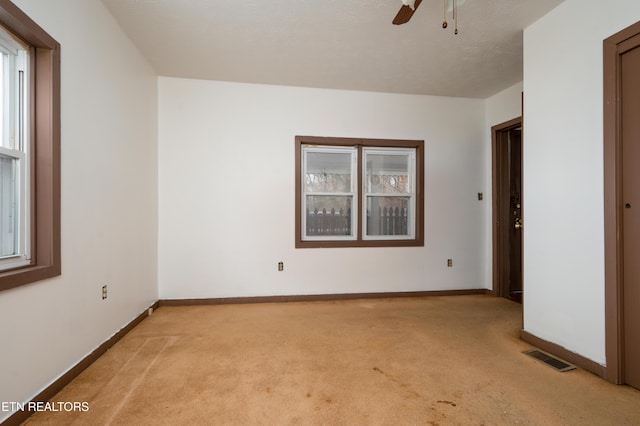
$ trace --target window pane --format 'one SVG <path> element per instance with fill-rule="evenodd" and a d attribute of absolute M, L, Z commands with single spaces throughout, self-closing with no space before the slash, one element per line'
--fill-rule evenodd
<path fill-rule="evenodd" d="M 409 154 L 366 154 L 366 192 L 380 194 L 401 194 L 411 192 L 411 185 L 409 179 Z"/>
<path fill-rule="evenodd" d="M 321 235 L 326 236 L 352 236 L 351 220 L 353 196 L 328 196 L 306 195 L 306 236 L 313 236 Z"/>
<path fill-rule="evenodd" d="M 60 275 L 60 74 L 60 44 L 21 11 L 5 2 L 0 2 L 0 11 L 4 22 L 10 22 L 15 34 L 10 33 L 6 28 L 0 28 L 0 49 L 5 55 L 2 62 L 0 101 L 1 101 L 0 152 L 4 157 L 0 162 L 0 253 L 16 252 L 14 256 L 0 260 L 0 291 Z M 38 61 L 29 61 L 29 52 L 37 52 Z M 37 249 L 38 256 L 31 256 L 31 241 Z M 11 228 L 16 235 L 15 239 L 10 238 Z M 37 229 L 29 227 L 33 222 L 38 224 Z M 11 183 L 10 176 L 14 176 L 15 186 Z M 13 240 L 12 250 L 6 249 Z M 29 129 L 39 130 L 30 134 Z"/>
<path fill-rule="evenodd" d="M 4 155 L 0 155 L 0 257 L 15 255 L 18 251 L 17 237 L 18 223 L 18 196 L 16 183 L 18 168 L 18 160 Z"/>
<path fill-rule="evenodd" d="M 7 120 L 5 117 L 5 113 L 8 109 L 8 105 L 7 105 L 9 101 L 6 95 L 7 91 L 5 86 L 7 85 L 5 81 L 5 77 L 6 73 L 5 70 L 7 62 L 7 56 L 4 52 L 0 56 L 0 82 L 3 82 L 0 85 L 0 127 L 1 131 L 0 136 L 0 146 L 11 148 L 13 148 L 7 144 L 8 139 L 7 134 L 9 130 L 5 125 L 7 124 Z"/>
<path fill-rule="evenodd" d="M 409 217 L 410 207 L 410 197 L 390 197 L 368 196 L 367 201 L 366 234 L 369 236 L 384 236 L 389 235 L 406 236 L 410 235 L 410 230 L 409 223 L 413 219 Z"/>
<path fill-rule="evenodd" d="M 316 192 L 314 193 L 348 193 L 352 192 L 352 156 L 351 152 L 340 153 L 336 152 L 306 152 L 305 183 L 304 193 Z"/>

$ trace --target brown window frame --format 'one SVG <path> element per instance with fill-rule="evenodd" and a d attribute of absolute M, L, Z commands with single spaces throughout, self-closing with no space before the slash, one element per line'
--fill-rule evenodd
<path fill-rule="evenodd" d="M 295 136 L 295 248 L 327 248 L 350 247 L 409 247 L 424 246 L 424 140 L 373 139 L 303 136 Z M 302 223 L 302 149 L 303 145 L 315 145 L 345 147 L 357 147 L 358 151 L 357 175 L 362 176 L 362 157 L 363 148 L 369 147 L 388 148 L 416 148 L 416 190 L 415 235 L 413 239 L 386 240 L 363 239 L 363 225 L 360 215 L 356 221 L 356 240 L 339 240 L 313 241 L 303 240 Z M 358 212 L 362 212 L 362 195 L 364 191 L 362 179 L 359 178 L 356 194 Z"/>
<path fill-rule="evenodd" d="M 26 266 L 0 272 L 0 291 L 20 286 L 56 276 L 61 275 L 60 179 L 60 44 L 9 0 L 0 0 L 0 25 L 30 46 L 30 107 L 29 122 L 31 171 L 29 193 L 31 204 L 31 263 Z"/>

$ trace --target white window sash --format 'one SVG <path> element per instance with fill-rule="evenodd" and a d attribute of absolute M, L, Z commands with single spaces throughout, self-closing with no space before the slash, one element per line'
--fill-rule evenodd
<path fill-rule="evenodd" d="M 10 60 L 3 61 L 2 80 L 4 99 L 2 99 L 2 126 L 0 152 L 3 156 L 15 159 L 17 163 L 17 176 L 15 184 L 15 190 L 17 207 L 16 242 L 15 253 L 11 255 L 0 257 L 0 271 L 26 266 L 31 263 L 31 245 L 29 179 L 30 174 L 28 122 L 29 113 L 28 74 L 28 51 L 8 34 L 0 30 L 0 53 Z"/>
<path fill-rule="evenodd" d="M 30 244 L 29 237 L 25 205 L 26 205 L 25 196 L 24 192 L 21 187 L 23 182 L 26 180 L 25 174 L 26 174 L 24 165 L 26 156 L 24 152 L 0 147 L 0 154 L 5 157 L 11 158 L 17 161 L 18 176 L 14 184 L 14 190 L 17 196 L 18 211 L 17 212 L 17 222 L 15 231 L 17 234 L 15 243 L 17 246 L 14 254 L 6 256 L 0 256 L 0 270 L 9 269 L 26 265 L 30 263 L 30 252 L 29 248 Z"/>
<path fill-rule="evenodd" d="M 301 233 L 303 241 L 352 241 L 357 239 L 357 197 L 356 187 L 358 187 L 357 174 L 357 149 L 354 147 L 335 147 L 313 146 L 303 146 L 302 149 L 301 186 L 302 207 L 300 212 L 297 213 L 301 215 L 301 224 L 302 228 Z M 310 153 L 347 153 L 351 154 L 351 192 L 329 192 L 305 191 L 304 187 L 307 171 L 307 155 Z M 351 235 L 307 235 L 307 196 L 328 196 L 351 197 L 351 219 L 350 223 L 351 229 Z"/>
<path fill-rule="evenodd" d="M 370 192 L 367 185 L 363 185 L 361 221 L 362 221 L 362 239 L 371 241 L 386 240 L 411 240 L 415 239 L 416 218 L 416 148 L 393 148 L 377 147 L 373 148 L 365 147 L 363 150 L 363 157 L 362 178 L 364 183 L 368 182 L 367 169 L 367 155 L 396 155 L 408 157 L 408 192 L 404 193 L 391 194 L 387 194 L 376 192 Z M 407 217 L 407 235 L 367 235 L 367 200 L 370 196 L 378 198 L 387 197 L 397 197 L 408 198 Z"/>

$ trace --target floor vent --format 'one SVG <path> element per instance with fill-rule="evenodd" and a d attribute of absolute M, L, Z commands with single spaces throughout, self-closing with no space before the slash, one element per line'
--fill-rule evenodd
<path fill-rule="evenodd" d="M 563 372 L 573 370 L 577 367 L 552 356 L 537 349 L 533 349 L 523 352 L 523 353 L 532 357 L 552 367 L 558 371 Z"/>

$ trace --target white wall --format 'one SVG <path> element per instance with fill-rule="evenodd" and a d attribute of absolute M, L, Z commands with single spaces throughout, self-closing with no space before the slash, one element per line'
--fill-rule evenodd
<path fill-rule="evenodd" d="M 486 119 L 487 123 L 486 134 L 490 141 L 491 138 L 491 127 L 521 116 L 522 112 L 521 106 L 523 87 L 523 82 L 520 82 L 486 99 Z"/>
<path fill-rule="evenodd" d="M 536 336 L 558 344 L 601 364 L 605 364 L 603 200 L 603 40 L 640 19 L 640 3 L 636 0 L 620 0 L 600 1 L 568 0 L 524 31 L 524 91 L 525 95 L 524 194 L 527 203 L 524 212 L 524 284 L 525 288 L 524 329 Z"/>
<path fill-rule="evenodd" d="M 485 279 L 490 289 L 492 286 L 493 275 L 492 252 L 493 248 L 492 233 L 492 137 L 491 127 L 498 125 L 518 117 L 522 116 L 522 99 L 523 83 L 520 82 L 486 99 L 485 104 L 486 117 L 485 134 L 486 142 L 484 150 L 484 155 L 486 167 L 486 171 L 484 175 L 486 191 L 485 195 L 486 205 L 485 234 Z"/>
<path fill-rule="evenodd" d="M 15 3 L 61 43 L 62 109 L 62 276 L 0 293 L 0 401 L 22 402 L 30 399 L 157 300 L 157 87 L 155 74 L 125 37 L 102 3 L 96 0 L 19 0 Z M 109 298 L 101 301 L 101 287 L 108 284 Z M 11 413 L 0 412 L 0 422 Z"/>
<path fill-rule="evenodd" d="M 486 204 L 477 200 L 477 192 L 485 192 L 485 113 L 483 100 L 400 95 L 242 84 L 169 78 L 160 77 L 159 84 L 159 293 L 160 299 L 199 298 L 486 288 L 484 247 Z M 413 139 L 425 139 L 426 204 L 425 209 L 425 247 L 393 248 L 294 249 L 294 139 L 296 135 Z M 284 272 L 277 272 L 277 261 L 284 261 Z M 453 258 L 454 268 L 446 268 L 447 258 Z"/>

